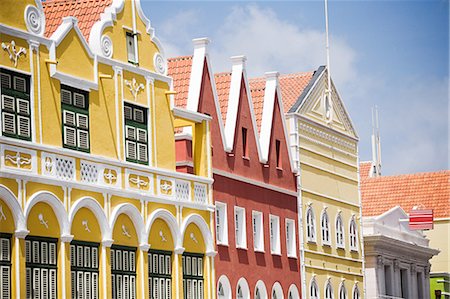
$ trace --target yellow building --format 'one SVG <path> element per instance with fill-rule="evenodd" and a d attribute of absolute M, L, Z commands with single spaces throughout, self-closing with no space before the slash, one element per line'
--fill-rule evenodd
<path fill-rule="evenodd" d="M 167 66 L 162 47 L 143 12 L 139 0 L 89 1 L 29 0 L 15 1 L 2 1 L 0 13 L 0 74 L 1 78 L 0 159 L 0 298 L 212 298 L 214 293 L 213 259 L 214 255 L 213 226 L 212 184 L 209 131 L 209 117 L 174 107 L 170 89 L 173 80 L 165 74 Z M 191 127 L 193 135 L 194 174 L 176 173 L 174 131 L 176 127 Z"/>
<path fill-rule="evenodd" d="M 331 80 L 327 80 L 327 68 L 322 66 L 314 72 L 291 75 L 280 81 L 289 129 L 291 150 L 298 170 L 298 187 L 300 191 L 299 210 L 300 218 L 300 227 L 302 278 L 302 298 L 349 299 L 364 298 L 363 271 L 363 246 L 361 234 L 361 209 L 358 182 L 358 155 L 357 146 L 358 138 L 350 118 Z"/>

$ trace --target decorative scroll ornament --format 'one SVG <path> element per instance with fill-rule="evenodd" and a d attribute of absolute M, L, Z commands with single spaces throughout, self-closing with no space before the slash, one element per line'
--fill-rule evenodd
<path fill-rule="evenodd" d="M 19 57 L 20 59 L 20 55 L 26 55 L 27 52 L 25 48 L 22 47 L 21 46 L 17 52 L 15 41 L 13 39 L 9 45 L 7 45 L 4 43 L 1 44 L 3 51 L 4 49 L 7 53 L 8 52 L 10 60 L 13 62 L 14 62 L 14 67 L 17 67 L 17 64 Z"/>
<path fill-rule="evenodd" d="M 38 216 L 38 218 L 41 224 L 45 226 L 48 230 L 49 227 L 48 226 L 48 221 L 45 220 L 43 215 L 41 212 Z"/>
<path fill-rule="evenodd" d="M 129 181 L 132 183 L 138 186 L 139 190 L 142 187 L 146 187 L 148 184 L 148 182 L 147 182 L 139 177 L 140 176 L 135 176 L 137 177 L 131 177 L 130 176 Z"/>
<path fill-rule="evenodd" d="M 44 21 L 45 23 L 45 19 L 41 13 L 35 6 L 29 5 L 28 5 L 25 10 L 25 21 L 28 31 L 29 31 L 36 34 L 41 35 L 45 26 Z"/>
<path fill-rule="evenodd" d="M 91 231 L 88 225 L 88 221 L 87 220 L 83 220 L 82 223 L 83 227 L 84 225 L 85 231 L 91 232 Z"/>
<path fill-rule="evenodd" d="M 3 207 L 4 206 L 0 205 L 0 221 L 5 220 L 5 221 L 7 220 L 6 216 L 3 211 Z"/>
<path fill-rule="evenodd" d="M 198 241 L 195 236 L 194 233 L 191 232 L 190 235 L 191 240 L 193 240 L 197 245 L 198 243 Z"/>
<path fill-rule="evenodd" d="M 122 225 L 122 235 L 127 236 L 125 237 L 131 238 L 131 236 L 129 232 L 128 233 L 127 229 L 125 225 Z"/>
<path fill-rule="evenodd" d="M 158 73 L 163 74 L 165 74 L 166 70 L 166 64 L 164 59 L 160 53 L 156 53 L 154 57 L 154 63 L 155 69 Z"/>
<path fill-rule="evenodd" d="M 160 189 L 161 189 L 161 193 L 168 195 L 171 195 L 172 193 L 172 182 L 170 181 L 165 180 L 161 180 Z"/>
<path fill-rule="evenodd" d="M 51 157 L 45 157 L 44 164 L 45 171 L 48 173 L 52 173 L 53 167 L 53 161 Z"/>
<path fill-rule="evenodd" d="M 5 157 L 5 159 L 10 161 L 12 163 L 18 167 L 20 167 L 23 165 L 27 165 L 31 164 L 31 160 L 30 158 L 22 157 L 21 156 L 19 152 L 18 153 L 17 151 L 15 156 L 7 154 Z"/>
<path fill-rule="evenodd" d="M 101 50 L 104 56 L 110 58 L 112 57 L 113 51 L 113 44 L 111 39 L 107 35 L 103 35 L 101 38 Z"/>
<path fill-rule="evenodd" d="M 167 242 L 166 238 L 162 230 L 159 231 L 159 236 L 161 237 L 161 241 L 163 242 Z"/>
<path fill-rule="evenodd" d="M 135 78 L 133 78 L 132 81 L 125 80 L 126 87 L 127 86 L 128 86 L 130 91 L 134 98 L 134 101 L 136 101 L 138 96 L 139 92 L 145 88 L 144 84 L 140 83 L 140 84 L 137 83 Z"/>
<path fill-rule="evenodd" d="M 113 170 L 109 169 L 105 169 L 104 172 L 103 176 L 104 176 L 106 182 L 107 180 L 108 184 L 112 184 L 116 181 L 117 177 L 116 176 L 116 172 Z"/>

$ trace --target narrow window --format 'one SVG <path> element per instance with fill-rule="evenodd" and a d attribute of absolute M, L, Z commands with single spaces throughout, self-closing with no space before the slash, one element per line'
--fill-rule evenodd
<path fill-rule="evenodd" d="M 57 239 L 50 238 L 34 237 L 30 236 L 25 239 L 26 277 L 26 298 L 42 298 L 57 299 Z"/>
<path fill-rule="evenodd" d="M 61 86 L 61 102 L 63 126 L 62 125 L 63 147 L 86 152 L 90 152 L 89 137 L 89 100 L 87 92 L 66 86 Z"/>
<path fill-rule="evenodd" d="M 352 217 L 350 224 L 349 231 L 350 245 L 350 249 L 354 251 L 358 251 L 357 236 L 357 232 L 356 223 L 354 217 Z"/>
<path fill-rule="evenodd" d="M 110 250 L 111 262 L 111 273 L 112 295 L 113 299 L 125 298 L 136 299 L 136 248 L 132 247 L 121 246 L 113 245 Z"/>
<path fill-rule="evenodd" d="M 137 49 L 136 45 L 137 39 L 137 35 L 130 32 L 127 32 L 126 35 L 127 50 L 128 58 L 128 62 L 135 64 L 139 63 L 138 62 L 137 57 Z"/>
<path fill-rule="evenodd" d="M 360 294 L 358 286 L 355 284 L 353 291 L 353 297 L 351 298 L 356 299 L 360 299 Z M 421 297 L 420 293 L 419 295 L 419 299 Z"/>
<path fill-rule="evenodd" d="M 247 145 L 248 147 L 247 140 L 247 129 L 243 127 L 242 130 L 242 143 L 243 153 L 243 157 L 248 158 L 248 150 Z"/>
<path fill-rule="evenodd" d="M 310 287 L 310 299 L 319 299 L 319 293 L 318 286 L 315 280 L 312 280 Z"/>
<path fill-rule="evenodd" d="M 280 244 L 280 229 L 279 218 L 278 216 L 270 215 L 270 233 L 271 249 L 271 253 L 274 254 L 279 254 L 281 253 Z"/>
<path fill-rule="evenodd" d="M 7 299 L 11 298 L 11 239 L 12 235 L 8 234 L 0 233 L 0 298 L 4 298 Z"/>
<path fill-rule="evenodd" d="M 124 107 L 125 129 L 125 143 L 126 161 L 133 162 L 148 165 L 148 133 L 147 108 L 140 107 L 125 102 Z"/>
<path fill-rule="evenodd" d="M 280 150 L 281 146 L 280 140 L 276 140 L 276 167 L 281 169 L 282 165 Z"/>
<path fill-rule="evenodd" d="M 158 298 L 171 299 L 172 297 L 172 252 L 168 251 L 152 250 L 148 250 L 148 272 L 149 294 L 149 298 L 154 299 Z M 128 298 L 127 296 L 122 298 Z"/>
<path fill-rule="evenodd" d="M 30 78 L 27 76 L 6 70 L 0 68 L 1 94 L 1 111 L 2 135 L 9 137 L 31 141 L 31 110 L 32 108 L 30 102 Z"/>
<path fill-rule="evenodd" d="M 246 238 L 245 214 L 245 209 L 240 207 L 235 207 L 235 229 L 236 247 L 245 249 L 247 247 Z"/>
<path fill-rule="evenodd" d="M 339 295 L 339 299 L 347 299 L 347 292 L 344 284 L 342 283 L 340 286 Z"/>
<path fill-rule="evenodd" d="M 286 244 L 288 257 L 296 257 L 296 248 L 295 229 L 295 221 L 290 219 L 286 219 Z"/>
<path fill-rule="evenodd" d="M 216 232 L 217 244 L 228 245 L 228 237 L 227 218 L 227 208 L 226 204 L 219 202 L 216 201 Z"/>
<path fill-rule="evenodd" d="M 182 257 L 183 277 L 183 283 L 184 299 L 190 299 L 194 298 L 199 299 L 204 299 L 204 290 L 203 286 L 204 282 L 203 271 L 203 255 L 194 253 L 185 252 Z M 161 298 L 160 296 L 156 298 Z"/>
<path fill-rule="evenodd" d="M 322 213 L 321 222 L 322 242 L 322 245 L 329 245 L 331 244 L 330 237 L 330 227 L 328 214 L 326 210 L 325 209 Z"/>
<path fill-rule="evenodd" d="M 71 275 L 71 298 L 88 299 L 97 299 L 99 295 L 98 281 L 99 273 L 99 256 L 98 252 L 99 244 L 95 243 L 75 241 L 72 241 L 70 247 Z"/>
<path fill-rule="evenodd" d="M 316 242 L 316 238 L 315 221 L 314 212 L 312 208 L 313 207 L 309 207 L 306 214 L 307 228 L 307 240 L 310 242 Z"/>
<path fill-rule="evenodd" d="M 253 237 L 254 245 L 254 250 L 257 251 L 264 251 L 264 246 L 263 225 L 263 217 L 262 213 L 257 211 L 253 211 L 252 214 Z"/>
<path fill-rule="evenodd" d="M 325 290 L 325 299 L 333 299 L 333 290 L 330 282 L 328 280 Z"/>
<path fill-rule="evenodd" d="M 336 241 L 337 247 L 343 249 L 345 248 L 344 241 L 344 231 L 342 218 L 340 214 L 339 214 L 336 219 Z"/>

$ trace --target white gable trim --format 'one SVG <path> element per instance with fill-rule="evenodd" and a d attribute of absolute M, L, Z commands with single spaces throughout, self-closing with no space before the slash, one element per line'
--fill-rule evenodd
<path fill-rule="evenodd" d="M 261 154 L 260 163 L 267 163 L 268 161 L 269 152 L 271 136 L 271 133 L 273 125 L 273 115 L 274 111 L 275 99 L 277 89 L 279 72 L 265 72 L 266 80 L 264 97 L 262 118 L 260 136 Z"/>

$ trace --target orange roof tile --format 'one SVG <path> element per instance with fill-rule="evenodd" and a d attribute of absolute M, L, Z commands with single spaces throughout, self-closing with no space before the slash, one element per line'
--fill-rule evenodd
<path fill-rule="evenodd" d="M 365 162 L 360 162 L 360 166 L 359 171 L 360 175 L 360 179 L 369 177 L 371 168 L 372 166 L 372 162 L 370 161 L 363 161 Z"/>
<path fill-rule="evenodd" d="M 263 108 L 264 102 L 265 86 L 265 82 L 266 84 L 265 78 L 259 77 L 261 78 L 254 78 L 249 80 L 249 84 L 252 98 L 253 105 L 255 118 L 258 130 L 259 132 L 261 127 Z"/>
<path fill-rule="evenodd" d="M 286 112 L 295 104 L 306 87 L 313 77 L 314 71 L 309 72 L 295 73 L 294 74 L 282 75 L 279 77 L 279 81 L 281 90 L 283 105 L 284 112 Z"/>
<path fill-rule="evenodd" d="M 407 213 L 415 206 L 432 209 L 434 210 L 434 217 L 439 218 L 450 217 L 450 169 L 445 171 L 421 173 L 406 175 L 372 177 L 361 177 L 361 185 L 362 211 L 364 216 L 372 216 L 379 215 L 393 207 L 400 205 Z"/>
<path fill-rule="evenodd" d="M 168 75 L 173 77 L 173 88 L 177 93 L 175 96 L 175 106 L 186 108 L 189 87 L 191 70 L 192 66 L 192 56 L 179 56 L 181 57 L 168 58 Z"/>
<path fill-rule="evenodd" d="M 62 17 L 72 16 L 78 18 L 78 25 L 85 39 L 88 41 L 91 29 L 95 22 L 100 21 L 100 14 L 104 12 L 106 8 L 112 4 L 112 0 L 48 0 L 42 2 L 46 20 L 45 36 L 50 37 L 62 22 Z"/>
<path fill-rule="evenodd" d="M 217 94 L 221 112 L 223 122 L 225 123 L 227 111 L 228 106 L 229 92 L 231 81 L 231 74 L 230 72 L 226 72 L 224 73 L 219 73 L 214 75 L 216 87 Z"/>

